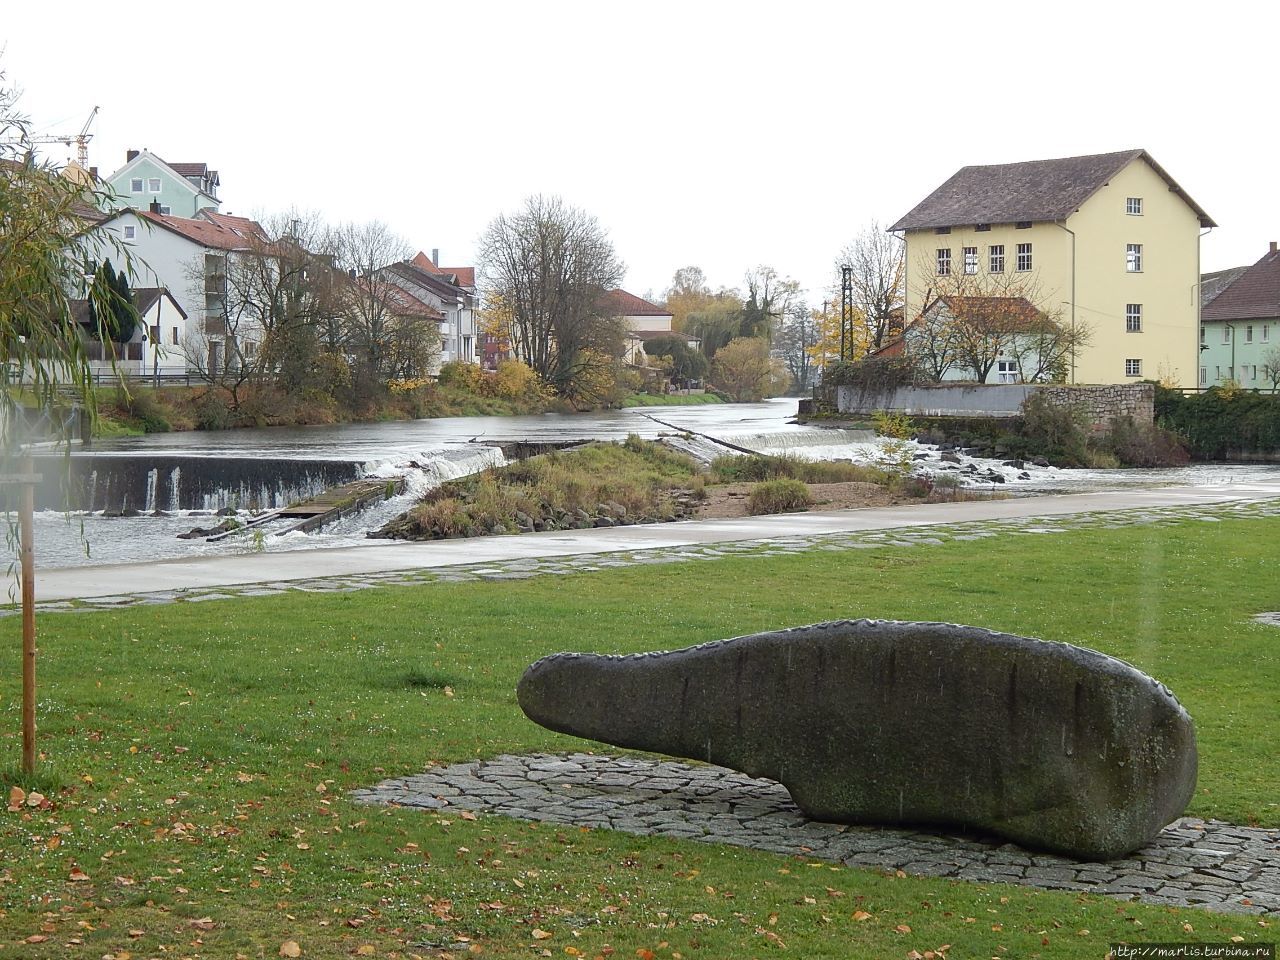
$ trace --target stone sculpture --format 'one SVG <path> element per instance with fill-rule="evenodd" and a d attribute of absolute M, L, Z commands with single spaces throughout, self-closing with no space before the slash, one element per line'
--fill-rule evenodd
<path fill-rule="evenodd" d="M 1119 858 L 1146 844 L 1183 811 L 1194 791 L 1198 764 L 1191 718 L 1166 687 L 1123 661 L 1084 648 L 950 624 L 858 620 L 826 623 L 714 642 L 670 652 L 620 656 L 561 653 L 531 664 L 519 682 L 518 700 L 527 717 L 550 729 L 606 743 L 714 763 L 784 784 L 801 810 L 812 819 L 865 824 L 921 824 L 988 832 L 1030 847 L 1094 861 Z"/>

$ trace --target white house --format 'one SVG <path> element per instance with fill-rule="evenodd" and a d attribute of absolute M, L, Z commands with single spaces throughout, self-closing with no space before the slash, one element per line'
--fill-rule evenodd
<path fill-rule="evenodd" d="M 71 300 L 72 315 L 83 330 L 91 369 L 96 376 L 112 374 L 112 364 L 108 349 L 115 349 L 115 372 L 134 378 L 183 374 L 187 372 L 187 362 L 181 346 L 188 334 L 188 314 L 166 288 L 142 287 L 132 289 L 132 301 L 141 319 L 129 340 L 123 343 L 106 345 L 96 339 L 96 326 L 88 299 Z"/>
<path fill-rule="evenodd" d="M 130 283 L 139 288 L 151 287 L 166 288 L 186 316 L 189 326 L 183 349 L 190 367 L 218 372 L 239 350 L 251 356 L 260 338 L 260 331 L 253 321 L 227 322 L 227 257 L 247 253 L 268 240 L 263 230 L 255 221 L 205 211 L 201 216 L 189 218 L 163 215 L 153 210 L 123 209 L 88 230 L 88 235 L 103 234 L 96 259 L 119 259 L 117 243 L 129 254 L 129 264 L 115 263 L 117 269 L 130 269 Z"/>
<path fill-rule="evenodd" d="M 700 339 L 675 332 L 672 327 L 673 315 L 664 308 L 619 288 L 605 292 L 600 303 L 606 316 L 621 319 L 625 325 L 624 362 L 635 365 L 644 365 L 644 343 L 650 340 L 676 338 L 682 340 L 693 350 L 700 346 Z"/>
<path fill-rule="evenodd" d="M 478 345 L 475 327 L 475 287 L 474 268 L 457 268 L 448 272 L 437 267 L 420 252 L 414 259 L 389 265 L 379 272 L 382 278 L 406 291 L 416 299 L 440 312 L 445 317 L 440 326 L 441 348 L 441 362 L 463 361 L 476 364 Z M 469 281 L 470 287 L 464 286 L 462 281 Z"/>

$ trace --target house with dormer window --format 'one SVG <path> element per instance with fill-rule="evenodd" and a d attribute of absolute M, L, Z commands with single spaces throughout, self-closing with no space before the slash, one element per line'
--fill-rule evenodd
<path fill-rule="evenodd" d="M 1199 329 L 1200 233 L 1215 222 L 1144 149 L 1113 153 L 962 168 L 889 228 L 905 241 L 906 321 L 912 325 L 931 304 L 962 286 L 968 295 L 1024 297 L 1047 316 L 1069 328 L 1078 343 L 1064 369 L 1067 382 L 1105 384 L 1157 378 L 1192 388 L 1199 379 Z"/>
<path fill-rule="evenodd" d="M 217 211 L 220 205 L 218 194 L 220 180 L 218 172 L 202 162 L 168 163 L 149 151 L 131 149 L 126 152 L 126 164 L 104 179 L 115 195 L 116 205 L 147 211 L 156 203 L 161 214 L 190 218 L 207 209 Z"/>

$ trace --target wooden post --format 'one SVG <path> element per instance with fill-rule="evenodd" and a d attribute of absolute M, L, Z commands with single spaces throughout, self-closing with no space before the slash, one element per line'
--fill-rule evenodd
<path fill-rule="evenodd" d="M 30 478 L 35 473 L 32 461 L 29 454 L 24 460 L 23 471 L 29 479 L 22 486 L 23 490 L 20 507 L 20 552 L 21 562 L 23 674 L 22 701 L 22 771 L 27 776 L 34 774 L 36 753 L 35 744 L 36 667 L 33 523 L 35 485 Z"/>

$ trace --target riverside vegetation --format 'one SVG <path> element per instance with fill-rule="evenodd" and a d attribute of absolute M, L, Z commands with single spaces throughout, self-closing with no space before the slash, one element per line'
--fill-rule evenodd
<path fill-rule="evenodd" d="M 805 509 L 813 503 L 808 484 L 865 483 L 891 492 L 907 502 L 963 497 L 953 477 L 930 479 L 908 476 L 909 463 L 892 469 L 831 462 L 812 462 L 793 457 L 757 455 L 720 457 L 705 469 L 691 458 L 657 443 L 632 436 L 621 444 L 601 442 L 541 455 L 445 483 L 429 492 L 418 505 L 370 536 L 399 539 L 438 539 L 663 522 L 697 517 L 700 505 L 721 485 L 748 483 L 748 513 L 763 514 Z"/>
<path fill-rule="evenodd" d="M 1280 671 L 1273 628 L 1250 622 L 1253 612 L 1274 608 L 1277 519 L 1251 518 L 1005 537 L 996 551 L 986 542 L 719 559 L 509 581 L 384 587 L 341 594 L 307 593 L 41 616 L 40 775 L 18 779 L 17 688 L 0 693 L 0 784 L 12 810 L 0 804 L 0 954 L 31 959 L 275 957 L 292 942 L 304 958 L 580 957 L 619 960 L 791 956 L 829 960 L 920 955 L 1098 960 L 1109 942 L 1275 941 L 1277 920 L 1121 902 L 1090 894 L 905 876 L 692 841 L 529 823 L 496 816 L 355 805 L 347 791 L 440 765 L 496 756 L 603 748 L 537 727 L 521 715 L 513 691 L 526 665 L 557 650 L 638 653 L 844 616 L 953 621 L 1071 642 L 1121 657 L 1170 685 L 1196 721 L 1202 763 L 1191 815 L 1278 828 L 1280 714 L 1273 707 Z M 0 621 L 0 671 L 16 675 L 18 618 Z"/>

